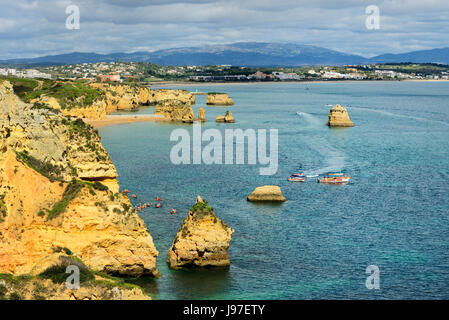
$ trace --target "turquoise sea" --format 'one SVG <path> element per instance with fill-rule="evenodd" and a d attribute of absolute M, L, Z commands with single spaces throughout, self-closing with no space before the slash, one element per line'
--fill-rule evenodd
<path fill-rule="evenodd" d="M 120 186 L 131 190 L 140 197 L 133 203 L 152 201 L 157 196 L 163 198 L 164 207 L 143 209 L 139 214 L 145 221 L 159 251 L 158 266 L 163 276 L 156 280 L 148 279 L 144 285 L 154 299 L 449 299 L 449 82 L 331 82 L 327 83 L 304 83 L 213 85 L 187 85 L 179 88 L 190 90 L 228 92 L 235 102 L 233 107 L 205 107 L 205 96 L 198 96 L 194 111 L 203 105 L 208 121 L 202 128 L 279 129 L 279 171 L 273 176 L 259 176 L 259 165 L 175 165 L 170 162 L 170 150 L 175 143 L 169 140 L 171 132 L 178 127 L 192 130 L 192 126 L 160 123 L 137 123 L 99 128 L 102 140 L 118 170 Z M 232 265 L 228 270 L 204 270 L 172 271 L 166 266 L 167 252 L 181 224 L 199 194 L 211 204 L 217 215 L 235 230 L 229 251 Z M 314 177 L 305 183 L 288 183 L 287 177 L 298 170 L 312 175 L 340 170 L 352 176 L 352 184 L 340 186 L 318 184 Z M 246 198 L 255 187 L 272 183 L 281 187 L 288 202 L 279 205 L 247 203 Z M 346 106 L 356 127 L 333 130 L 325 126 L 329 109 L 326 105 L 338 103 Z M 365 285 L 367 265 L 377 265 L 380 270 L 380 290 L 368 290 Z M 236 124 L 216 124 L 215 117 L 229 109 L 236 119 Z M 137 113 L 154 113 L 154 107 L 142 107 Z M 172 207 L 179 211 L 176 215 L 168 214 Z"/>

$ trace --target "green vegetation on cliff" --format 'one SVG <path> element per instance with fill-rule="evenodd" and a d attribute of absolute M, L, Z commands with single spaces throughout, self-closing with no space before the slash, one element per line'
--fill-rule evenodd
<path fill-rule="evenodd" d="M 51 181 L 61 181 L 62 179 L 61 175 L 62 171 L 61 167 L 51 164 L 52 163 L 42 161 L 33 157 L 33 156 L 29 155 L 27 151 L 17 152 L 16 153 L 17 160 L 25 164 L 42 175 L 46 177 Z"/>
<path fill-rule="evenodd" d="M 47 220 L 50 220 L 55 218 L 59 215 L 64 212 L 64 211 L 68 205 L 78 194 L 80 190 L 84 187 L 84 183 L 80 181 L 76 180 L 72 180 L 67 186 L 63 194 L 62 199 L 55 203 L 52 209 L 51 210 L 47 210 L 48 214 L 47 216 Z"/>
<path fill-rule="evenodd" d="M 63 80 L 34 79 L 20 78 L 9 76 L 1 78 L 9 81 L 13 86 L 14 91 L 24 102 L 29 103 L 31 100 L 45 96 L 51 97 L 55 98 L 63 109 L 70 109 L 74 107 L 86 107 L 92 105 L 95 101 L 103 98 L 104 94 L 100 89 L 91 87 L 86 81 L 61 81 Z"/>

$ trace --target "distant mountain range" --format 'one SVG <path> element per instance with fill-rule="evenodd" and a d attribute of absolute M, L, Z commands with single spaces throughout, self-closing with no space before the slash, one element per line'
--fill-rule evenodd
<path fill-rule="evenodd" d="M 337 65 L 383 63 L 392 62 L 434 63 L 449 64 L 449 48 L 416 51 L 399 54 L 384 54 L 372 58 L 368 58 L 358 55 L 348 54 L 315 46 L 294 44 L 278 43 L 246 42 L 239 43 L 167 49 L 150 52 L 118 53 L 104 54 L 75 52 L 67 54 L 45 56 L 36 58 L 31 58 L 0 60 L 0 64 L 7 65 L 40 66 L 87 63 L 121 61 L 130 62 L 149 62 L 162 65 L 229 65 L 255 67 L 322 65 Z"/>

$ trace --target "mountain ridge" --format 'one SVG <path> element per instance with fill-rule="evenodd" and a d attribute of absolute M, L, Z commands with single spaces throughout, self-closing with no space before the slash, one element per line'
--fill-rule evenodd
<path fill-rule="evenodd" d="M 155 64 L 175 66 L 184 65 L 219 65 L 226 64 L 238 66 L 259 67 L 295 67 L 311 65 L 341 65 L 383 63 L 393 62 L 398 63 L 402 62 L 421 63 L 434 63 L 449 64 L 449 48 L 440 48 L 395 54 L 388 53 L 369 58 L 359 55 L 346 53 L 317 46 L 291 43 L 265 42 L 238 42 L 229 44 L 213 45 L 206 45 L 195 47 L 186 47 L 163 49 L 149 52 L 141 51 L 129 53 L 118 52 L 105 54 L 90 52 L 75 52 L 56 55 L 50 55 L 33 58 L 24 58 L 0 60 L 0 65 L 11 65 L 40 66 L 119 61 L 130 62 L 150 62 Z"/>

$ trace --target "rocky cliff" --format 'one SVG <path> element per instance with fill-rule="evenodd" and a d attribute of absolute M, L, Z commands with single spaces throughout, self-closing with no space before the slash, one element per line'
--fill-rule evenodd
<path fill-rule="evenodd" d="M 195 96 L 191 93 L 185 90 L 177 90 L 163 89 L 155 90 L 132 83 L 89 83 L 81 81 L 37 80 L 30 79 L 25 82 L 19 78 L 12 78 L 14 87 L 24 102 L 34 103 L 37 106 L 43 106 L 47 108 L 59 110 L 66 116 L 99 120 L 104 119 L 109 113 L 120 110 L 133 110 L 138 108 L 142 105 L 158 105 L 162 104 L 166 101 L 178 101 L 183 104 L 190 105 L 195 103 Z"/>
<path fill-rule="evenodd" d="M 0 273 L 21 274 L 28 274 L 39 261 L 54 252 L 55 247 L 67 248 L 78 255 L 93 270 L 119 275 L 158 275 L 156 264 L 157 251 L 145 224 L 132 207 L 127 196 L 118 193 L 117 173 L 95 130 L 80 119 L 73 120 L 64 116 L 57 110 L 24 103 L 13 92 L 10 82 L 2 81 L 0 87 Z"/>
<path fill-rule="evenodd" d="M 185 90 L 175 89 L 160 89 L 156 90 L 145 88 L 140 89 L 140 103 L 148 105 L 155 105 L 162 104 L 166 100 L 174 100 L 181 101 L 182 103 L 190 105 L 195 104 L 195 96 L 190 92 Z"/>
<path fill-rule="evenodd" d="M 184 102 L 180 100 L 163 100 L 156 106 L 155 113 L 157 115 L 161 115 L 170 120 L 173 121 L 194 122 L 194 117 L 193 110 L 190 103 Z"/>
<path fill-rule="evenodd" d="M 224 93 L 209 93 L 207 94 L 206 103 L 208 105 L 222 105 L 227 106 L 234 105 L 234 103 L 232 99 L 230 98 L 228 94 Z"/>
<path fill-rule="evenodd" d="M 86 266 L 81 260 L 67 251 L 70 254 L 60 253 L 55 253 L 48 259 L 44 259 L 44 263 L 38 267 L 40 267 L 37 273 L 25 276 L 14 276 L 10 274 L 0 274 L 0 300 L 4 299 L 15 300 L 150 300 L 151 298 L 143 292 L 140 287 L 124 282 L 123 280 L 93 271 Z M 79 288 L 68 287 L 66 283 L 68 275 L 66 272 L 68 266 L 78 266 L 79 274 Z M 70 280 L 69 284 L 74 284 Z"/>
<path fill-rule="evenodd" d="M 176 269 L 188 267 L 225 267 L 230 265 L 228 250 L 232 235 L 234 231 L 216 216 L 212 208 L 198 196 L 196 203 L 190 210 L 186 219 L 177 234 L 168 254 L 168 263 L 171 268 Z"/>
<path fill-rule="evenodd" d="M 350 120 L 349 115 L 346 109 L 342 106 L 338 104 L 331 109 L 329 113 L 327 125 L 331 127 L 353 127 L 354 123 Z"/>

